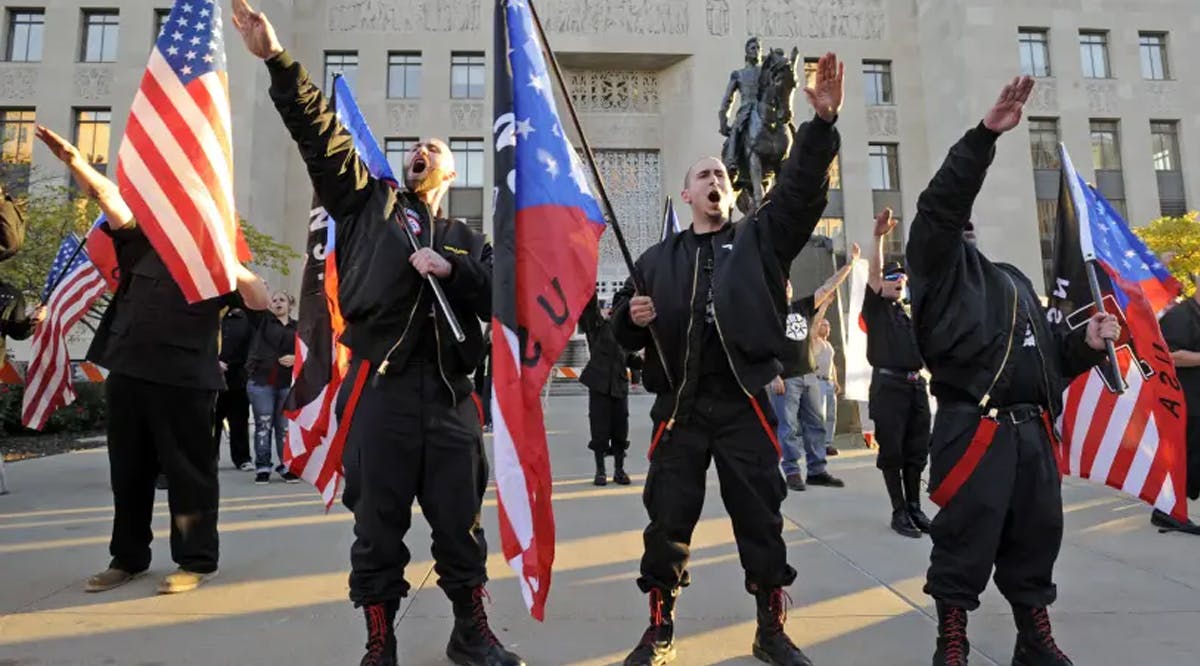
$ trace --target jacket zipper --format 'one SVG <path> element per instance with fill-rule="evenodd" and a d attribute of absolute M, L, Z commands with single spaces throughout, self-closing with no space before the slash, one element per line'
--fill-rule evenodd
<path fill-rule="evenodd" d="M 683 391 L 687 383 L 688 373 L 688 364 L 692 347 L 690 337 L 694 322 L 696 289 L 698 284 L 700 250 L 697 247 L 691 295 L 689 302 L 689 321 L 685 341 L 685 355 L 682 380 L 676 394 L 674 408 L 666 427 L 668 431 L 672 429 L 675 422 Z M 666 371 L 667 359 L 661 359 Z"/>
<path fill-rule="evenodd" d="M 736 382 L 746 396 L 754 400 L 753 394 L 749 392 L 740 379 L 725 341 L 717 312 L 715 290 L 714 288 L 713 307 L 714 323 L 716 327 L 721 345 Z M 715 246 L 714 249 L 714 278 L 715 276 Z"/>
<path fill-rule="evenodd" d="M 991 400 L 991 392 L 995 387 L 1002 375 L 1012 351 L 1012 344 L 1014 339 L 1017 313 L 1017 298 L 1018 300 L 1017 288 L 1011 277 L 1005 272 L 1005 276 L 1013 290 L 1012 299 L 1013 303 L 1012 308 L 1012 314 L 1007 346 L 1002 362 L 985 394 L 979 404 L 980 408 L 986 408 Z"/>
<path fill-rule="evenodd" d="M 381 376 L 385 374 L 390 362 L 390 357 L 402 343 L 410 329 L 414 316 L 419 305 L 424 288 L 424 284 L 422 284 L 419 289 L 417 297 L 409 314 L 407 322 L 399 338 L 393 345 L 385 356 L 377 371 L 377 375 Z"/>

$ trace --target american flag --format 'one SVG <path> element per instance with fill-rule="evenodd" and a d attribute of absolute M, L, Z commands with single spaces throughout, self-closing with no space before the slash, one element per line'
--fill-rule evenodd
<path fill-rule="evenodd" d="M 67 344 L 67 336 L 73 326 L 85 316 L 91 306 L 106 290 L 106 283 L 100 272 L 81 248 L 80 243 L 73 234 L 63 240 L 48 276 L 44 296 L 47 312 L 45 320 L 38 326 L 33 336 L 31 358 L 26 374 L 26 388 L 23 399 L 22 422 L 25 427 L 41 431 L 50 415 L 58 408 L 71 404 L 75 398 L 71 379 L 72 371 Z"/>
<path fill-rule="evenodd" d="M 152 51 L 149 63 L 132 105 L 118 157 L 118 180 L 120 191 L 142 229 L 191 304 L 233 291 L 236 281 L 238 225 L 234 208 L 230 110 L 220 7 L 211 0 L 176 0 Z"/>
<path fill-rule="evenodd" d="M 508 54 L 497 64 L 495 86 L 495 181 L 492 349 L 493 367 L 492 401 L 495 467 L 502 552 L 516 573 L 526 605 L 535 619 L 543 620 L 555 550 L 555 527 L 551 503 L 552 479 L 540 393 L 573 332 L 580 314 L 594 293 L 600 238 L 607 226 L 579 158 L 569 142 L 559 119 L 543 49 L 550 49 L 537 38 L 529 5 L 524 0 L 497 0 L 495 7 L 495 54 Z"/>
<path fill-rule="evenodd" d="M 1159 327 L 1157 315 L 1178 293 L 1180 285 L 1105 199 L 1076 173 L 1064 146 L 1062 150 L 1062 176 L 1054 265 L 1056 280 L 1050 291 L 1050 322 L 1074 331 L 1084 326 L 1096 310 L 1086 275 L 1087 261 L 1094 264 L 1106 311 L 1122 320 L 1122 337 L 1116 341 L 1118 368 L 1128 388 L 1120 394 L 1110 384 L 1108 363 L 1076 378 L 1065 391 L 1065 408 L 1060 423 L 1062 436 L 1061 471 L 1111 487 L 1135 496 L 1182 521 L 1187 520 L 1185 427 L 1186 409 L 1174 366 Z"/>

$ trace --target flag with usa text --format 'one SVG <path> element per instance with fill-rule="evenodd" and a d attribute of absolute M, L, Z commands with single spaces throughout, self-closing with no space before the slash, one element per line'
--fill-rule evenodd
<path fill-rule="evenodd" d="M 26 372 L 26 386 L 22 409 L 22 424 L 27 428 L 41 430 L 55 409 L 71 404 L 75 398 L 72 382 L 72 370 L 67 343 L 67 337 L 72 327 L 84 317 L 92 305 L 106 290 L 105 279 L 83 250 L 78 239 L 72 233 L 64 239 L 50 270 L 43 296 L 46 308 L 46 317 L 35 331 L 32 341 L 31 359 Z"/>
<path fill-rule="evenodd" d="M 526 604 L 534 618 L 543 620 L 555 550 L 551 472 L 540 392 L 573 333 L 582 310 L 594 294 L 600 238 L 607 225 L 590 187 L 583 166 L 561 126 L 543 48 L 550 49 L 539 41 L 528 4 L 522 0 L 497 0 L 495 8 L 495 54 L 504 54 L 495 67 L 495 157 L 493 319 L 492 323 L 494 456 L 502 553 L 516 574 Z"/>
<path fill-rule="evenodd" d="M 1054 262 L 1055 283 L 1050 286 L 1048 315 L 1052 324 L 1071 331 L 1084 327 L 1096 311 L 1086 271 L 1090 261 L 1095 267 L 1105 311 L 1120 318 L 1123 333 L 1116 343 L 1119 370 L 1128 388 L 1120 394 L 1110 384 L 1108 362 L 1076 378 L 1064 393 L 1064 412 L 1058 425 L 1061 433 L 1060 465 L 1062 472 L 1115 488 L 1144 501 L 1182 521 L 1187 520 L 1186 483 L 1185 402 L 1171 357 L 1159 327 L 1157 315 L 1178 295 L 1180 285 L 1114 209 L 1095 189 L 1078 176 L 1064 146 Z"/>
<path fill-rule="evenodd" d="M 230 109 L 220 6 L 212 0 L 176 0 L 151 52 L 148 65 L 132 104 L 118 156 L 117 178 L 120 191 L 141 228 L 191 304 L 233 291 L 241 247 L 237 240 L 239 228 L 234 207 Z"/>

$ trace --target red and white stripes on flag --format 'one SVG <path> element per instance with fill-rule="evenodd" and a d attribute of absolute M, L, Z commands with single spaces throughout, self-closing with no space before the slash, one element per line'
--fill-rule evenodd
<path fill-rule="evenodd" d="M 22 424 L 27 428 L 41 430 L 55 409 L 71 404 L 75 398 L 72 382 L 72 370 L 66 337 L 73 326 L 85 316 L 91 306 L 106 290 L 106 282 L 96 266 L 81 252 L 70 254 L 79 245 L 73 236 L 63 243 L 56 266 L 71 260 L 62 258 L 66 254 L 77 258 L 69 265 L 60 268 L 67 273 L 59 280 L 55 280 L 55 272 L 51 273 L 51 286 L 58 285 L 50 294 L 46 306 L 47 312 L 45 320 L 37 327 L 33 336 L 31 358 L 26 373 L 26 385 L 22 409 Z"/>
<path fill-rule="evenodd" d="M 119 150 L 117 175 L 121 193 L 133 215 L 182 290 L 189 304 L 231 292 L 236 286 L 238 221 L 234 208 L 230 110 L 220 9 L 212 0 L 177 0 L 151 53 L 149 63 L 131 107 L 126 132 Z"/>

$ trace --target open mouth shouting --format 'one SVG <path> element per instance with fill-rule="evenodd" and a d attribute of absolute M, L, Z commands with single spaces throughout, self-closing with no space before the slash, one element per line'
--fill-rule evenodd
<path fill-rule="evenodd" d="M 715 190 L 711 190 L 707 197 L 709 202 L 715 204 L 719 204 L 721 201 L 721 196 L 720 192 L 714 189 Z"/>
<path fill-rule="evenodd" d="M 414 157 L 411 167 L 411 173 L 414 175 L 422 175 L 428 166 L 427 158 L 420 156 Z"/>

